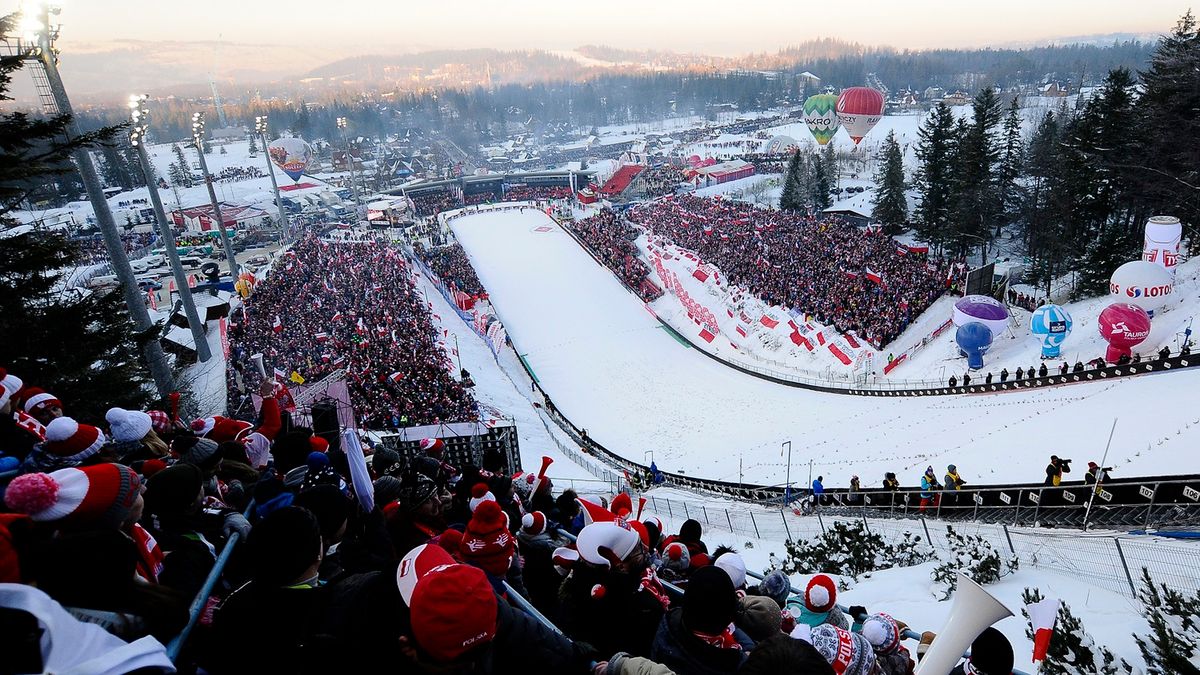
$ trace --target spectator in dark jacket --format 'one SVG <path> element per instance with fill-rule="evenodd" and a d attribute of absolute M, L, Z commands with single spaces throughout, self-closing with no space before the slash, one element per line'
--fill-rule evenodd
<path fill-rule="evenodd" d="M 738 610 L 738 598 L 728 574 L 713 565 L 696 570 L 690 579 L 680 607 L 674 608 L 662 619 L 649 657 L 681 674 L 712 675 L 737 672 L 753 645 L 749 637 L 732 624 Z"/>

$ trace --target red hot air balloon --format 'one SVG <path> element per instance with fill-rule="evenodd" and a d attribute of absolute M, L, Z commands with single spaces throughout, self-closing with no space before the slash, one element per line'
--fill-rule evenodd
<path fill-rule="evenodd" d="M 1129 356 L 1133 347 L 1143 342 L 1149 335 L 1151 328 L 1151 319 L 1145 310 L 1138 306 L 1130 303 L 1114 303 L 1103 309 L 1098 318 L 1098 329 L 1101 335 L 1109 344 L 1106 354 L 1106 361 L 1114 363 L 1122 356 Z"/>
<path fill-rule="evenodd" d="M 860 142 L 865 135 L 879 122 L 883 115 L 885 101 L 883 94 L 876 90 L 868 87 L 852 87 L 844 90 L 839 96 L 836 103 L 836 111 L 838 119 L 856 145 Z"/>

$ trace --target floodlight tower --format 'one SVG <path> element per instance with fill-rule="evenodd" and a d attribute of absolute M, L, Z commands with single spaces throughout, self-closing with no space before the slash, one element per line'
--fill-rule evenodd
<path fill-rule="evenodd" d="M 223 248 L 228 261 L 231 276 L 235 283 L 239 275 L 239 269 L 227 230 L 224 225 L 223 215 L 214 189 L 212 177 L 207 166 L 203 145 L 205 129 L 205 114 L 201 111 L 193 113 L 192 122 L 192 134 L 194 145 L 197 151 L 200 165 L 221 238 Z"/>
<path fill-rule="evenodd" d="M 172 227 L 168 221 L 158 192 L 157 179 L 145 147 L 150 116 L 146 104 L 149 95 L 130 95 L 129 104 L 131 118 L 130 139 L 138 155 L 165 250 L 193 338 L 199 362 L 206 362 L 212 357 L 205 332 L 206 325 L 200 321 L 188 281 L 179 258 Z"/>
<path fill-rule="evenodd" d="M 267 136 L 268 128 L 268 116 L 264 115 L 255 117 L 255 133 L 259 135 L 262 143 L 264 154 L 266 158 L 280 219 L 281 245 L 285 239 L 291 238 L 286 213 L 283 204 L 270 155 Z"/>
<path fill-rule="evenodd" d="M 61 29 L 56 19 L 61 10 L 48 4 L 41 4 L 34 9 L 21 12 L 21 25 L 29 37 L 4 37 L 3 54 L 22 58 L 29 68 L 44 113 L 48 115 L 65 115 L 73 118 L 66 128 L 67 140 L 81 137 L 83 133 L 73 115 L 73 109 L 57 68 L 59 50 L 54 45 Z M 137 283 L 89 151 L 86 147 L 78 147 L 71 154 L 93 208 L 97 224 L 102 233 L 112 269 L 118 280 L 135 329 L 142 334 L 151 331 L 154 325 L 147 310 L 145 299 Z M 154 381 L 159 396 L 165 398 L 175 389 L 175 383 L 168 361 L 158 340 L 145 340 L 141 346 L 142 358 Z"/>
<path fill-rule="evenodd" d="M 352 188 L 356 204 L 356 222 L 354 223 L 357 227 L 357 220 L 361 217 L 362 209 L 362 204 L 358 184 L 354 160 L 351 154 L 346 130 L 347 124 L 347 117 L 337 117 L 336 124 L 341 133 L 345 148 L 346 157 L 350 167 Z"/>

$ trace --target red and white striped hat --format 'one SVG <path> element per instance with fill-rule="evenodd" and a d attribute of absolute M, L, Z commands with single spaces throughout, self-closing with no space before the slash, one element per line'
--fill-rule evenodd
<path fill-rule="evenodd" d="M 96 454 L 105 443 L 106 439 L 102 431 L 96 427 L 79 423 L 69 417 L 62 417 L 52 420 L 46 427 L 46 440 L 42 447 L 45 452 L 70 462 L 80 462 Z"/>
<path fill-rule="evenodd" d="M 0 407 L 2 407 L 23 388 L 23 381 L 14 375 L 8 373 L 5 368 L 0 368 Z"/>
<path fill-rule="evenodd" d="M 24 395 L 25 399 L 23 408 L 26 413 L 32 414 L 45 408 L 52 406 L 62 408 L 62 402 L 55 396 L 38 387 L 32 387 L 24 390 Z"/>

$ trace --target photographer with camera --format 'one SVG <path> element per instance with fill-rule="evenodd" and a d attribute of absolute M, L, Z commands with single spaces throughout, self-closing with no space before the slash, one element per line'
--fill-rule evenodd
<path fill-rule="evenodd" d="M 1044 485 L 1049 486 L 1057 486 L 1061 484 L 1063 474 L 1070 472 L 1070 463 L 1073 459 L 1062 459 L 1055 455 L 1052 455 L 1049 463 L 1046 468 L 1046 477 Z"/>

